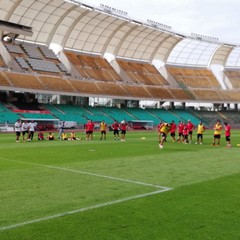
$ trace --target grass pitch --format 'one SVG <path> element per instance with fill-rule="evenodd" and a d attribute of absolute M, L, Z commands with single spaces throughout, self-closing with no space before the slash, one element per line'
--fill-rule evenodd
<path fill-rule="evenodd" d="M 207 131 L 204 135 L 204 145 L 172 143 L 169 135 L 168 140 L 163 149 L 159 149 L 157 136 L 155 132 L 127 132 L 127 142 L 114 141 L 112 133 L 108 133 L 106 141 L 99 141 L 99 133 L 95 133 L 94 141 L 37 141 L 16 143 L 14 134 L 0 134 L 0 240 L 7 240 L 51 240 L 73 239 L 80 240 L 120 240 L 205 239 L 240 239 L 239 223 L 240 213 L 240 160 L 239 156 L 240 148 L 236 146 L 240 142 L 239 131 L 232 131 L 232 148 L 227 150 L 223 135 L 220 147 L 211 147 L 212 131 Z"/>

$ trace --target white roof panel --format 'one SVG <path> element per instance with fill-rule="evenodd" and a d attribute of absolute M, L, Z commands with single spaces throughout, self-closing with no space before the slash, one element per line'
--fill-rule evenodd
<path fill-rule="evenodd" d="M 172 51 L 166 63 L 175 64 L 191 65 L 198 66 L 208 66 L 213 55 L 215 51 L 218 47 L 219 46 L 217 43 L 207 42 L 199 40 L 188 38 L 186 38 L 178 43 Z"/>

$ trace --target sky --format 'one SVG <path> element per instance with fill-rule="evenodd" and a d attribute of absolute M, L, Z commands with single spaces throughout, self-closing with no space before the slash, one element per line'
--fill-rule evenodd
<path fill-rule="evenodd" d="M 240 22 L 240 0 L 83 0 L 79 0 L 80 2 L 98 7 L 102 4 L 127 12 L 129 17 L 133 19 L 142 21 L 143 22 L 149 19 L 172 27 L 172 30 L 188 36 L 192 33 L 218 38 L 220 42 L 240 45 L 240 30 L 239 26 Z"/>

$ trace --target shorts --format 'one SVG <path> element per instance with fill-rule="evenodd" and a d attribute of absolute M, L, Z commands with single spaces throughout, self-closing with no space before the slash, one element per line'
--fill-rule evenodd
<path fill-rule="evenodd" d="M 226 141 L 230 141 L 230 136 L 226 136 Z"/>
<path fill-rule="evenodd" d="M 171 137 L 175 137 L 175 133 L 171 133 Z"/>
<path fill-rule="evenodd" d="M 189 131 L 189 134 L 192 135 L 193 131 Z"/>
<path fill-rule="evenodd" d="M 163 137 L 167 137 L 167 134 L 162 132 L 161 133 L 162 138 Z"/>
<path fill-rule="evenodd" d="M 106 134 L 106 133 L 105 129 L 104 131 L 101 131 L 101 134 Z"/>
<path fill-rule="evenodd" d="M 126 134 L 126 130 L 121 130 L 121 134 L 125 134 L 124 135 Z"/>
<path fill-rule="evenodd" d="M 23 135 L 28 134 L 28 131 L 22 131 L 22 135 L 25 136 Z"/>
<path fill-rule="evenodd" d="M 180 137 L 184 135 L 181 133 L 178 134 L 179 138 Z"/>
<path fill-rule="evenodd" d="M 199 139 L 200 137 L 202 139 L 203 138 L 203 134 L 197 134 L 197 138 Z"/>
<path fill-rule="evenodd" d="M 117 129 L 116 128 L 113 132 L 114 135 L 118 134 L 117 135 L 119 134 L 119 130 Z"/>
<path fill-rule="evenodd" d="M 16 136 L 20 136 L 21 134 L 21 132 L 16 132 Z"/>
<path fill-rule="evenodd" d="M 220 139 L 221 137 L 221 135 L 219 134 L 215 134 L 214 137 L 214 139 Z"/>

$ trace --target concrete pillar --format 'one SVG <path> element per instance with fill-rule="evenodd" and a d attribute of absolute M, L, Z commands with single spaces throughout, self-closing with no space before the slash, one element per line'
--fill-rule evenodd
<path fill-rule="evenodd" d="M 184 102 L 182 102 L 182 109 L 185 110 L 186 108 L 186 103 Z"/>

